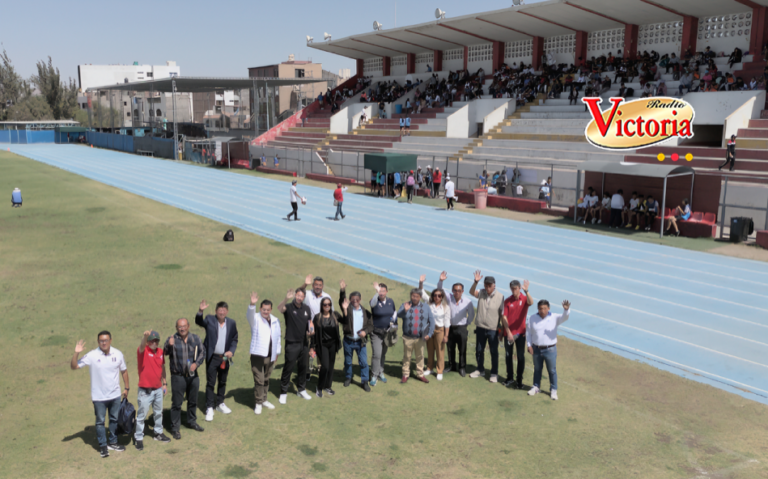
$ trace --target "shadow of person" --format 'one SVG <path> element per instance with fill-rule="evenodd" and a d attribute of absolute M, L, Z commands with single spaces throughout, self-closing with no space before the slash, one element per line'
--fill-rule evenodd
<path fill-rule="evenodd" d="M 250 408 L 254 407 L 255 403 L 254 390 L 253 388 L 239 388 L 232 390 L 228 391 L 226 397 L 227 399 L 232 398 L 235 403 L 246 406 Z"/>
<path fill-rule="evenodd" d="M 83 430 L 74 434 L 67 436 L 62 439 L 62 442 L 68 442 L 77 439 L 81 439 L 83 443 L 91 446 L 94 450 L 99 451 L 99 447 L 98 440 L 96 434 L 95 426 L 86 426 Z"/>

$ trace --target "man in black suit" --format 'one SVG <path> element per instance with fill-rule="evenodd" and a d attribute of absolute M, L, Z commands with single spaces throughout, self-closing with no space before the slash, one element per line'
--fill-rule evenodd
<path fill-rule="evenodd" d="M 227 317 L 228 311 L 228 305 L 224 302 L 217 303 L 215 316 L 211 315 L 204 316 L 204 311 L 209 306 L 204 299 L 200 305 L 194 321 L 197 325 L 206 329 L 206 336 L 204 342 L 206 353 L 206 374 L 207 378 L 206 391 L 206 421 L 213 421 L 214 409 L 226 415 L 232 412 L 224 403 L 226 385 L 231 359 L 235 353 L 238 341 L 238 333 L 235 321 Z M 218 391 L 214 396 L 214 389 L 218 379 Z"/>

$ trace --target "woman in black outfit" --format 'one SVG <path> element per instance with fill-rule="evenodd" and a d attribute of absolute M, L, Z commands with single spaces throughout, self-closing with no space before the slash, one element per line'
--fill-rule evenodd
<path fill-rule="evenodd" d="M 341 341 L 338 326 L 340 316 L 338 312 L 332 311 L 332 302 L 330 298 L 324 298 L 321 302 L 321 312 L 316 315 L 313 319 L 315 333 L 311 338 L 310 351 L 310 355 L 315 355 L 319 358 L 320 366 L 316 395 L 321 398 L 324 390 L 326 395 L 331 396 L 335 394 L 331 386 L 336 354 L 341 348 Z"/>

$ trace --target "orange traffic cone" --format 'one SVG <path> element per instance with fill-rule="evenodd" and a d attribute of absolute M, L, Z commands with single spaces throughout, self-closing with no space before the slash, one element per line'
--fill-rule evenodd
<path fill-rule="evenodd" d="M 90 147 L 93 148 L 93 145 L 91 143 Z"/>

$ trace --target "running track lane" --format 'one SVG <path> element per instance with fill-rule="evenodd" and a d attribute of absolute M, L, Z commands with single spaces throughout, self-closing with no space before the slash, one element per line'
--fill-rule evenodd
<path fill-rule="evenodd" d="M 348 195 L 343 207 L 348 219 L 338 222 L 330 221 L 335 211 L 330 190 L 299 185 L 299 193 L 308 198 L 308 206 L 299 206 L 300 223 L 283 220 L 290 210 L 288 183 L 111 151 L 68 145 L 12 145 L 13 152 L 61 169 L 339 261 L 412 285 L 420 274 L 428 274 L 427 287 L 434 287 L 442 269 L 449 272 L 448 284 L 461 280 L 468 291 L 474 269 L 496 277 L 499 289 L 508 296 L 510 279 L 530 279 L 534 299 L 548 298 L 558 313 L 562 299 L 572 300 L 572 318 L 559 329 L 565 336 L 740 395 L 768 405 L 768 264 L 545 226 L 354 195 Z M 366 284 L 355 288 L 372 295 Z"/>

